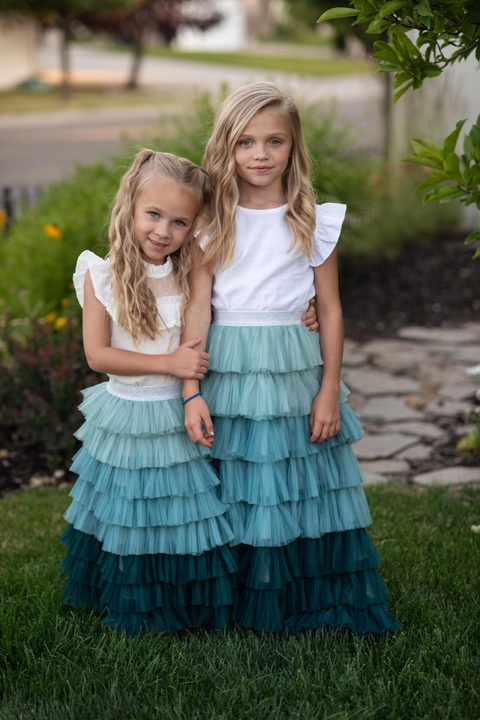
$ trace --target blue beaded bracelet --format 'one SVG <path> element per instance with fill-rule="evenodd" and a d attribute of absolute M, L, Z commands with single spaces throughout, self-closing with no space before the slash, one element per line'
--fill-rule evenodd
<path fill-rule="evenodd" d="M 195 394 L 182 401 L 182 405 L 184 405 L 189 401 L 194 398 L 202 395 L 202 392 L 199 392 Z"/>

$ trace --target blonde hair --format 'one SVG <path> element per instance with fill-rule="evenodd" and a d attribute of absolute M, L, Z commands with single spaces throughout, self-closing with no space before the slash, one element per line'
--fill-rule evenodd
<path fill-rule="evenodd" d="M 272 83 L 256 82 L 242 87 L 233 92 L 222 104 L 217 114 L 212 135 L 206 146 L 203 163 L 214 191 L 211 201 L 210 224 L 204 228 L 202 235 L 209 238 L 205 251 L 204 262 L 213 273 L 219 265 L 226 267 L 231 263 L 235 248 L 235 215 L 239 197 L 234 155 L 235 146 L 248 122 L 259 112 L 267 108 L 276 109 L 289 123 L 292 135 L 292 146 L 290 159 L 282 179 L 287 207 L 285 218 L 293 234 L 292 250 L 296 245 L 299 252 L 305 252 L 310 259 L 312 248 L 312 239 L 316 222 L 314 193 L 310 183 L 309 160 L 298 110 L 292 99 Z"/>
<path fill-rule="evenodd" d="M 182 316 L 190 297 L 187 277 L 191 267 L 194 254 L 196 228 L 209 199 L 209 189 L 208 176 L 204 170 L 188 160 L 169 153 L 163 153 L 145 149 L 137 154 L 130 168 L 123 177 L 112 209 L 109 230 L 110 249 L 109 253 L 112 282 L 112 298 L 117 310 L 117 322 L 128 331 L 137 346 L 143 335 L 153 339 L 160 330 L 159 324 L 161 320 L 154 295 L 148 287 L 145 264 L 134 234 L 134 215 L 135 205 L 144 188 L 153 180 L 162 179 L 174 182 L 181 188 L 192 193 L 198 204 L 198 212 L 194 223 L 185 241 L 179 249 L 170 255 L 174 273 L 183 295 Z"/>

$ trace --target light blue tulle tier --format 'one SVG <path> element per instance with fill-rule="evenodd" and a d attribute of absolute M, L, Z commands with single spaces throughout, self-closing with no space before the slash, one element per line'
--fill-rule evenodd
<path fill-rule="evenodd" d="M 218 477 L 209 464 L 203 459 L 198 459 L 164 468 L 150 467 L 133 470 L 116 467 L 102 463 L 91 456 L 83 446 L 74 457 L 71 470 L 83 478 L 87 478 L 94 491 L 108 495 L 112 498 L 124 498 L 128 500 L 156 498 L 173 496 L 186 497 L 198 494 L 215 487 L 219 484 Z"/>
<path fill-rule="evenodd" d="M 241 543 L 257 547 L 277 547 L 285 545 L 299 538 L 318 538 L 327 533 L 363 528 L 372 522 L 365 496 L 361 487 L 353 487 L 330 491 L 318 497 L 296 502 L 264 506 L 238 502 L 231 505 L 227 512 L 226 516 L 234 534 L 233 546 Z"/>
<path fill-rule="evenodd" d="M 103 463 L 116 467 L 135 470 L 141 468 L 166 467 L 207 456 L 209 452 L 207 448 L 193 443 L 185 431 L 173 434 L 152 436 L 136 436 L 114 434 L 107 430 L 98 428 L 86 421 L 74 435 L 82 442 L 92 457 Z"/>
<path fill-rule="evenodd" d="M 359 441 L 364 435 L 356 413 L 344 403 L 340 405 L 341 428 L 338 434 L 321 443 L 310 443 L 309 416 L 291 417 L 281 417 L 270 420 L 252 420 L 240 417 L 215 417 L 215 440 L 211 457 L 221 460 L 230 460 L 239 459 L 259 463 L 272 463 L 289 458 L 300 458 L 330 451 L 334 447 Z"/>
<path fill-rule="evenodd" d="M 208 374 L 202 384 L 202 392 L 212 415 L 217 416 L 243 417 L 258 420 L 270 419 L 283 416 L 296 416 L 309 415 L 311 407 L 311 400 L 319 391 L 323 368 L 319 367 L 292 372 L 275 374 L 267 372 L 247 374 L 231 373 L 225 374 L 213 372 Z M 343 382 L 341 386 L 340 403 L 345 402 L 349 393 Z"/>
<path fill-rule="evenodd" d="M 225 628 L 230 620 L 234 596 L 234 575 L 236 571 L 236 564 L 228 547 L 217 548 L 197 557 L 156 554 L 142 557 L 134 556 L 119 556 L 106 552 L 98 540 L 69 526 L 60 540 L 69 547 L 62 566 L 68 577 L 62 599 L 66 603 L 98 612 L 109 611 L 103 623 L 129 635 L 136 635 L 143 631 L 154 632 L 171 632 L 202 625 L 213 628 Z"/>
<path fill-rule="evenodd" d="M 107 389 L 108 383 L 102 383 L 82 391 L 84 399 L 79 408 L 87 421 L 90 425 L 115 434 L 137 436 L 150 436 L 183 432 L 184 428 L 184 412 L 181 402 L 181 398 L 162 400 L 159 412 L 159 401 L 147 401 L 135 402 L 112 395 Z"/>
<path fill-rule="evenodd" d="M 316 367 L 323 364 L 319 349 L 319 335 L 310 332 L 302 325 L 232 327 L 213 324 L 210 329 L 207 349 L 211 356 L 209 370 L 213 372 L 226 373 L 282 373 L 303 370 Z"/>
<path fill-rule="evenodd" d="M 304 500 L 317 497 L 328 491 L 361 485 L 364 478 L 350 445 L 344 444 L 332 448 L 329 452 L 322 452 L 303 458 L 291 458 L 272 463 L 259 464 L 240 460 L 225 460 L 220 463 L 220 474 L 223 502 L 230 504 L 238 502 L 246 502 L 253 505 L 275 505 L 286 502 Z"/>

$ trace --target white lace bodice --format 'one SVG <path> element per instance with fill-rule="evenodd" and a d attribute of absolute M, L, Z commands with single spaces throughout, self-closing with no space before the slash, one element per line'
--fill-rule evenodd
<path fill-rule="evenodd" d="M 142 338 L 139 345 L 135 347 L 131 335 L 116 322 L 117 313 L 111 297 L 111 286 L 110 263 L 89 251 L 84 251 L 78 259 L 73 281 L 79 302 L 83 308 L 85 275 L 89 270 L 96 296 L 105 307 L 110 317 L 111 347 L 148 354 L 170 354 L 179 347 L 180 339 L 182 295 L 174 274 L 172 261 L 168 257 L 165 264 L 158 266 L 147 264 L 147 284 L 155 296 L 160 317 L 161 332 L 152 340 L 147 337 Z M 109 375 L 112 380 L 125 385 L 136 386 L 165 386 L 177 384 L 179 380 L 173 375 L 126 376 Z"/>

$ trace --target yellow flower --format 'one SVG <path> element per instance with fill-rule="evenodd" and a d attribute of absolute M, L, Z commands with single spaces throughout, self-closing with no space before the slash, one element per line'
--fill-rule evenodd
<path fill-rule="evenodd" d="M 54 325 L 54 329 L 57 330 L 61 330 L 64 328 L 68 321 L 68 317 L 61 317 L 56 320 L 56 321 Z"/>
<path fill-rule="evenodd" d="M 52 224 L 46 224 L 43 229 L 47 237 L 57 240 L 59 243 L 62 239 L 62 233 L 60 229 L 56 225 Z"/>
<path fill-rule="evenodd" d="M 7 215 L 6 211 L 7 210 L 4 209 L 0 210 L 0 228 L 4 227 L 6 225 Z"/>
<path fill-rule="evenodd" d="M 52 323 L 54 322 L 57 316 L 57 313 L 53 311 L 44 316 L 46 317 L 44 318 L 48 321 L 46 322 Z"/>
<path fill-rule="evenodd" d="M 62 307 L 67 307 L 69 304 L 69 300 L 65 298 L 61 300 L 60 303 Z"/>

